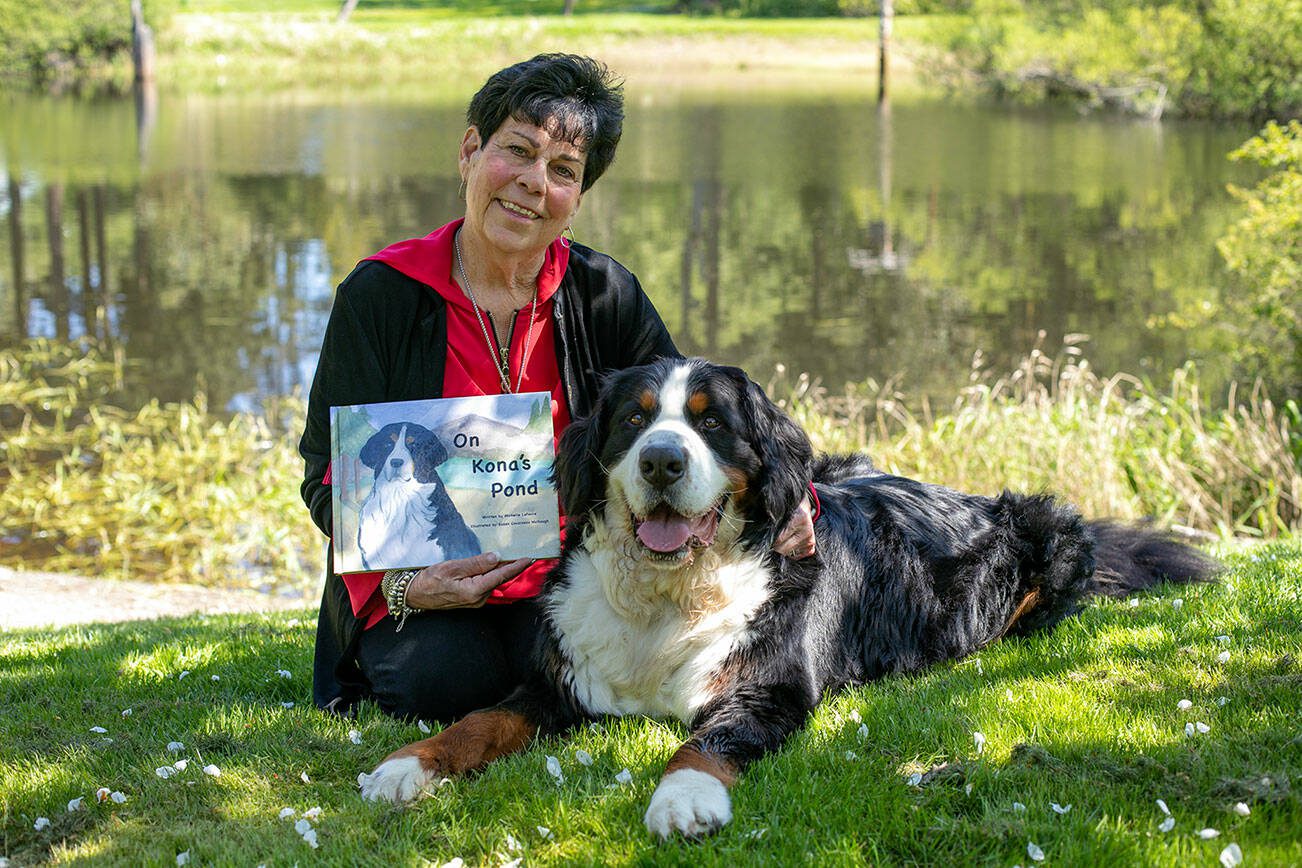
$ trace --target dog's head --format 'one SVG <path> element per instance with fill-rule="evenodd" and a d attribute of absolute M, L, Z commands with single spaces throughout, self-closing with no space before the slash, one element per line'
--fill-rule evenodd
<path fill-rule="evenodd" d="M 374 471 L 377 480 L 429 483 L 437 478 L 436 467 L 447 459 L 448 453 L 439 438 L 426 428 L 415 423 L 399 422 L 386 425 L 371 437 L 359 453 L 360 460 Z"/>
<path fill-rule="evenodd" d="M 636 541 L 627 546 L 638 559 L 670 568 L 691 563 L 701 550 L 738 543 L 750 550 L 767 549 L 794 512 L 809 481 L 812 452 L 807 436 L 740 369 L 694 360 L 665 360 L 615 373 L 605 381 L 592 415 L 569 426 L 561 440 L 555 472 L 567 519 L 578 533 L 596 521 L 628 531 Z"/>

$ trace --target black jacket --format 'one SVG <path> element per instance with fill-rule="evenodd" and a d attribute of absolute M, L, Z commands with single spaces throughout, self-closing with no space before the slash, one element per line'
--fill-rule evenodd
<path fill-rule="evenodd" d="M 332 520 L 331 488 L 322 482 L 330 457 L 329 407 L 441 397 L 446 351 L 446 303 L 432 288 L 379 261 L 362 261 L 339 286 L 323 340 L 318 366 L 310 392 L 306 424 L 299 448 L 306 465 L 301 492 L 317 526 L 330 536 Z M 590 413 L 603 373 L 645 363 L 659 357 L 680 355 L 659 315 L 633 275 L 609 257 L 576 243 L 571 246 L 568 267 L 554 296 L 553 312 L 558 366 L 572 419 Z M 365 687 L 352 656 L 363 625 L 354 615 L 344 583 L 334 571 L 330 554 L 318 625 L 314 667 L 314 698 L 318 707 L 348 708 L 360 698 Z"/>

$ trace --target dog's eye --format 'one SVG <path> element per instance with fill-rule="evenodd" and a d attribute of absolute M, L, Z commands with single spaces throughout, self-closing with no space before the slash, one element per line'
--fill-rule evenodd
<path fill-rule="evenodd" d="M 714 430 L 720 428 L 722 424 L 720 420 L 716 417 L 711 415 L 703 417 L 701 421 L 701 426 L 708 430 Z"/>
<path fill-rule="evenodd" d="M 627 424 L 636 427 L 642 427 L 645 423 L 645 417 L 643 413 L 639 412 L 634 412 L 627 417 L 626 420 Z"/>

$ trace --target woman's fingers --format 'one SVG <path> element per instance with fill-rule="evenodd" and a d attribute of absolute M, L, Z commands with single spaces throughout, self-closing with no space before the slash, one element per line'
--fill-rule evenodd
<path fill-rule="evenodd" d="M 418 609 L 436 609 L 480 606 L 485 602 L 492 590 L 520 574 L 533 561 L 525 559 L 502 562 L 495 554 L 489 553 L 468 558 L 444 562 L 424 569 L 413 580 L 407 595 L 409 604 Z"/>

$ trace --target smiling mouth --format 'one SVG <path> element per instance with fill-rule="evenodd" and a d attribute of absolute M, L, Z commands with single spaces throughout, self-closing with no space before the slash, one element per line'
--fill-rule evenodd
<path fill-rule="evenodd" d="M 541 215 L 527 208 L 508 201 L 499 199 L 497 200 L 502 207 L 509 212 L 529 219 L 539 219 Z"/>
<path fill-rule="evenodd" d="M 680 560 L 688 558 L 697 550 L 708 547 L 713 544 L 718 528 L 719 520 L 724 508 L 725 499 L 720 499 L 716 504 L 699 515 L 692 517 L 684 516 L 665 503 L 658 504 L 646 517 L 632 516 L 636 538 L 653 558 L 661 560 Z"/>

